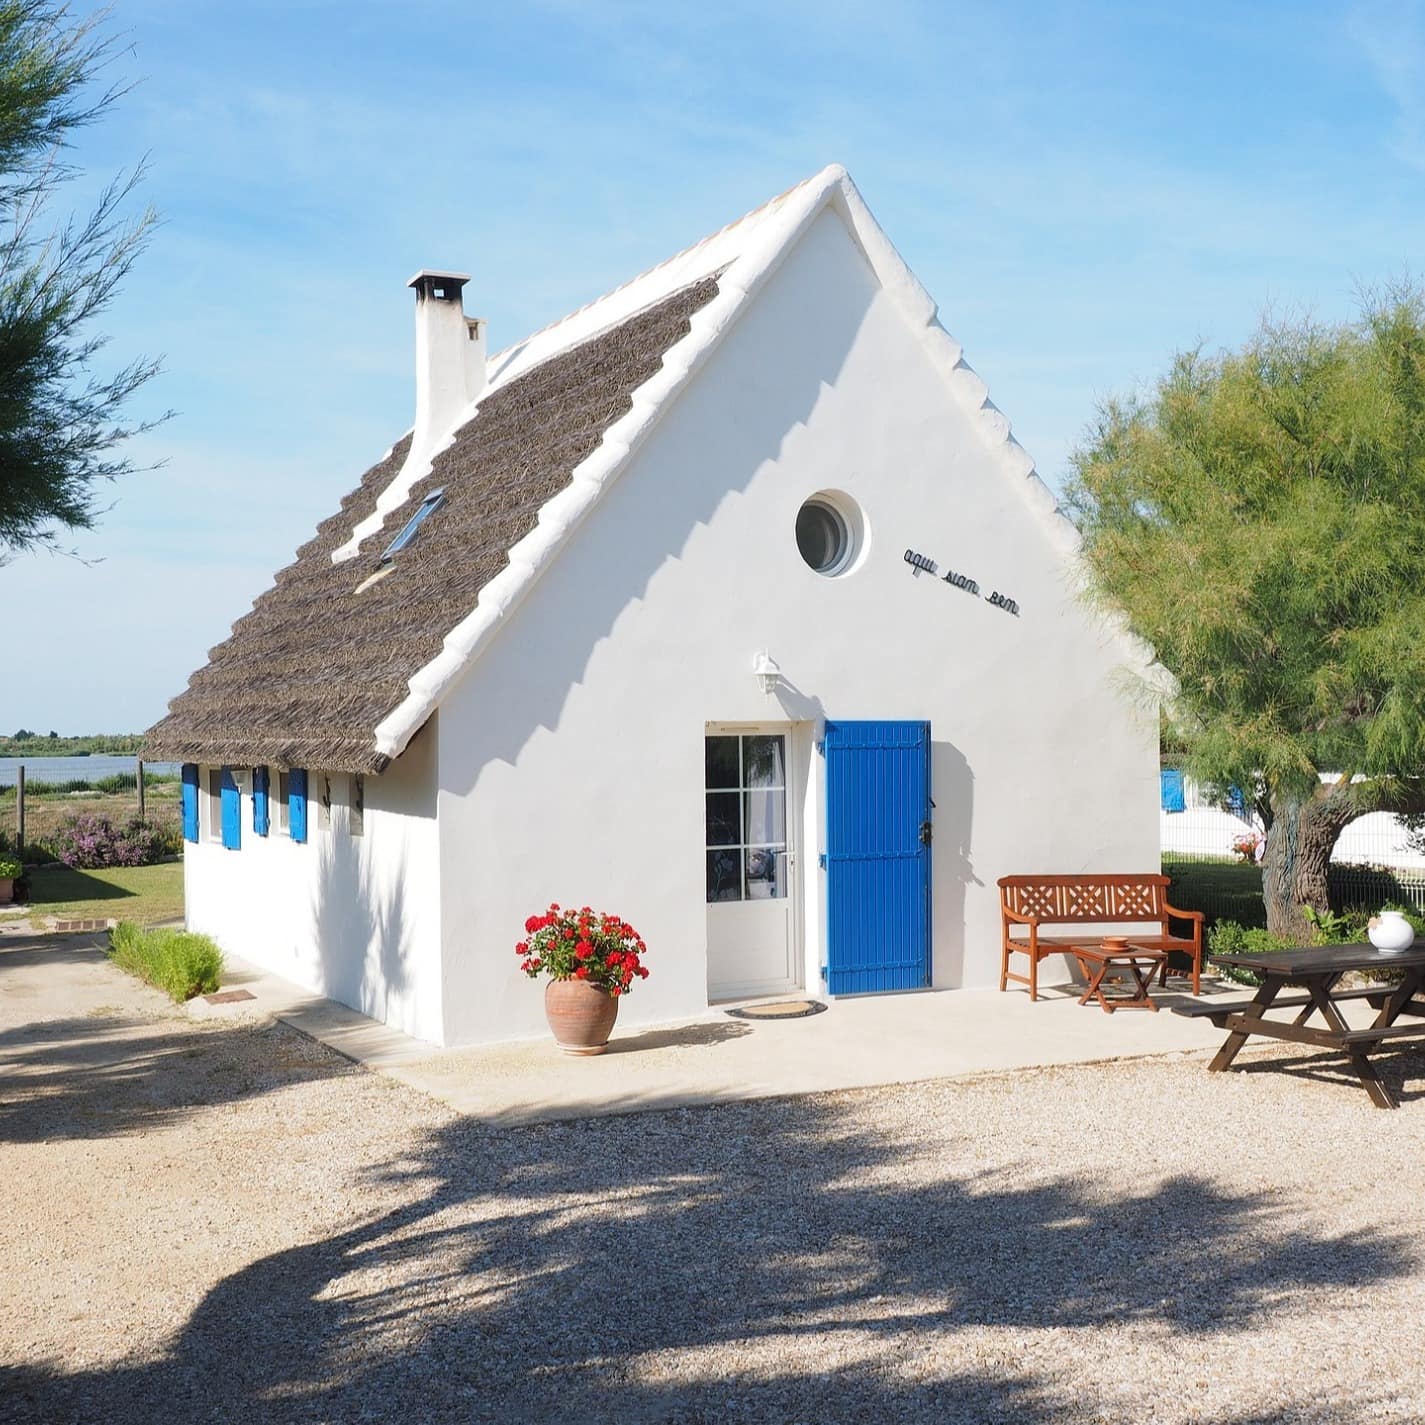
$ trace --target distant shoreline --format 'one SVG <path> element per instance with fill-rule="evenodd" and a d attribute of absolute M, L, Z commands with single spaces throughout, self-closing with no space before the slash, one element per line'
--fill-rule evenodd
<path fill-rule="evenodd" d="M 44 736 L 29 738 L 0 737 L 0 759 L 15 760 L 52 757 L 80 757 L 92 755 L 136 756 L 142 744 L 142 735 L 113 734 L 48 738 Z"/>

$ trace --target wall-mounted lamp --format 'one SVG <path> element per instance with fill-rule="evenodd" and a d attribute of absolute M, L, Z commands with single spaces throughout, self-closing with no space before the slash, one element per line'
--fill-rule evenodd
<path fill-rule="evenodd" d="M 781 679 L 781 670 L 776 661 L 770 657 L 767 650 L 760 651 L 754 660 L 753 671 L 764 694 L 770 695 L 775 692 Z"/>
<path fill-rule="evenodd" d="M 242 794 L 247 794 L 251 788 L 251 769 L 247 767 L 234 767 L 228 769 L 237 790 Z"/>

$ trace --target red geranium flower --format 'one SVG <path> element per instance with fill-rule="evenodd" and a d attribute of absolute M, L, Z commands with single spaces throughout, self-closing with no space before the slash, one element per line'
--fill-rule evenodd
<path fill-rule="evenodd" d="M 573 977 L 577 979 L 587 979 L 589 975 L 589 968 L 585 965 L 581 964 L 573 971 Z"/>
<path fill-rule="evenodd" d="M 592 957 L 594 953 L 594 949 L 591 943 L 586 940 L 582 940 L 577 945 L 574 952 L 575 957 L 581 961 L 586 960 Z"/>

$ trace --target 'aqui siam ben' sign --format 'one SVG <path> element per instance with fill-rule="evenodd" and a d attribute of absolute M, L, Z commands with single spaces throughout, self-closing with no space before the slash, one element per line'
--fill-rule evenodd
<path fill-rule="evenodd" d="M 964 574 L 952 570 L 940 575 L 935 561 L 911 549 L 906 549 L 903 558 L 914 575 L 927 574 L 953 587 L 968 593 L 977 598 L 982 597 L 978 582 Z M 985 597 L 990 604 L 1015 616 L 1019 615 L 1019 606 L 1016 600 L 995 590 Z"/>

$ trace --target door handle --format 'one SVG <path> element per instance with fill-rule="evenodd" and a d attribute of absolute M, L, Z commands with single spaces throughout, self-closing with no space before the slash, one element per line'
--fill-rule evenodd
<path fill-rule="evenodd" d="M 932 844 L 933 836 L 933 823 L 927 819 L 921 823 L 919 830 L 919 840 L 922 845 L 928 846 Z"/>

